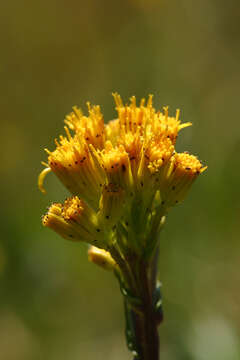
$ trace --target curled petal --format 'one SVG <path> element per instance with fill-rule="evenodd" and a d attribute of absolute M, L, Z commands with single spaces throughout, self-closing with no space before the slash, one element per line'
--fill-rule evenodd
<path fill-rule="evenodd" d="M 43 170 L 41 172 L 38 177 L 38 186 L 41 192 L 45 194 L 46 192 L 46 190 L 44 188 L 43 183 L 44 185 L 44 180 L 47 174 L 52 171 L 51 168 L 48 167 Z"/>

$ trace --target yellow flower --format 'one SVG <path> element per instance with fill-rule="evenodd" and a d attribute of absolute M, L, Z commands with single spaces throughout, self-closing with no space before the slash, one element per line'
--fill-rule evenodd
<path fill-rule="evenodd" d="M 104 183 L 104 173 L 100 166 L 94 160 L 88 145 L 78 132 L 74 137 L 71 136 L 68 129 L 66 128 L 68 138 L 61 136 L 59 143 L 56 139 L 56 149 L 52 152 L 46 149 L 49 156 L 48 159 L 48 166 L 58 177 L 70 192 L 74 195 L 79 195 L 94 208 L 97 208 L 99 199 L 101 194 L 101 187 Z"/>
<path fill-rule="evenodd" d="M 162 201 L 166 205 L 164 206 L 170 207 L 182 201 L 185 197 L 192 184 L 195 180 L 199 174 L 206 170 L 207 167 L 203 167 L 200 161 L 196 157 L 185 152 L 186 153 L 176 153 L 173 155 L 164 175 L 161 180 L 160 190 Z"/>
<path fill-rule="evenodd" d="M 114 96 L 118 117 L 104 125 L 104 119 L 99 106 L 92 106 L 88 103 L 88 117 L 75 106 L 72 113 L 66 117 L 65 124 L 66 137 L 60 136 L 60 140 L 55 140 L 56 147 L 54 151 L 46 150 L 48 154 L 48 161 L 45 168 L 39 176 L 39 187 L 44 193 L 43 182 L 46 174 L 52 171 L 69 190 L 74 196 L 66 200 L 64 204 L 53 204 L 43 219 L 43 224 L 51 228 L 67 239 L 81 240 L 105 249 L 117 243 L 124 253 L 124 247 L 141 247 L 149 234 L 155 229 L 159 228 L 162 216 L 174 205 L 183 200 L 195 179 L 206 169 L 196 157 L 187 153 L 180 154 L 175 151 L 175 144 L 180 130 L 192 124 L 188 123 L 181 123 L 179 109 L 174 117 L 169 116 L 167 107 L 163 107 L 163 112 L 155 110 L 153 106 L 153 95 L 149 96 L 145 106 L 145 99 L 141 100 L 138 107 L 134 95 L 130 100 L 130 104 L 124 105 L 120 96 L 115 92 Z M 136 241 L 136 234 L 141 234 L 140 239 Z"/>
<path fill-rule="evenodd" d="M 86 203 L 75 196 L 76 197 L 69 198 L 65 200 L 64 204 L 56 203 L 52 204 L 49 209 L 47 213 L 42 220 L 43 225 L 52 229 L 63 237 L 68 240 L 77 241 L 84 241 L 90 244 L 95 245 L 104 248 L 106 247 L 103 231 L 104 230 L 99 227 L 97 215 Z"/>

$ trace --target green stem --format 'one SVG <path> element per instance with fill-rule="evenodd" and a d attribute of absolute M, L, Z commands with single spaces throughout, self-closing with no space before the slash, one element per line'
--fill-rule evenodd
<path fill-rule="evenodd" d="M 149 276 L 149 265 L 143 259 L 140 263 L 139 272 L 139 299 L 141 299 L 141 307 L 132 306 L 131 301 L 126 298 L 125 306 L 128 342 L 129 348 L 135 352 L 134 360 L 159 360 L 160 353 L 159 344 L 158 326 L 163 317 L 159 317 L 159 313 L 156 309 L 155 302 L 156 280 L 155 281 L 154 292 L 152 286 L 152 280 Z"/>
<path fill-rule="evenodd" d="M 148 278 L 147 270 L 147 265 L 142 261 L 140 268 L 140 278 L 142 286 L 142 292 L 143 310 L 142 314 L 138 316 L 141 323 L 141 332 L 140 334 L 142 342 L 142 360 L 159 360 L 159 344 L 158 329 L 157 331 L 158 325 L 157 320 L 155 314 L 155 310 L 153 300 L 153 294 L 151 290 L 151 286 L 150 282 Z"/>
<path fill-rule="evenodd" d="M 143 253 L 142 256 L 129 250 L 123 251 L 113 245 L 110 250 L 112 255 L 119 267 L 120 272 L 117 269 L 115 273 L 119 281 L 121 290 L 124 297 L 124 302 L 126 322 L 126 337 L 128 346 L 134 355 L 134 360 L 159 360 L 159 342 L 158 327 L 162 319 L 162 311 L 160 293 L 160 287 L 157 282 L 158 248 L 155 238 L 157 235 L 157 230 L 152 239 L 154 245 L 151 251 L 151 256 L 147 256 Z"/>

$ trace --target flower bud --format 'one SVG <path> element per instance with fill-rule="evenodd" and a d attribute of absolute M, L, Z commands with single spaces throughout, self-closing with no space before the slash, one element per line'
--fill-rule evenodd
<path fill-rule="evenodd" d="M 117 265 L 114 260 L 111 256 L 109 252 L 102 249 L 100 249 L 94 246 L 90 246 L 89 250 L 88 251 L 88 258 L 90 262 L 94 263 L 99 266 L 106 270 L 114 270 L 117 266 Z"/>

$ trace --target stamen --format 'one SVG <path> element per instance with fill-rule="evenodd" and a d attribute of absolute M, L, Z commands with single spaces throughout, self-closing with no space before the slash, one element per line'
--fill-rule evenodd
<path fill-rule="evenodd" d="M 68 127 L 66 126 L 64 126 L 65 131 L 67 135 L 69 141 L 73 140 L 72 139 L 72 136 L 71 135 Z"/>
<path fill-rule="evenodd" d="M 177 109 L 176 112 L 176 121 L 179 121 L 180 113 L 180 109 Z"/>

